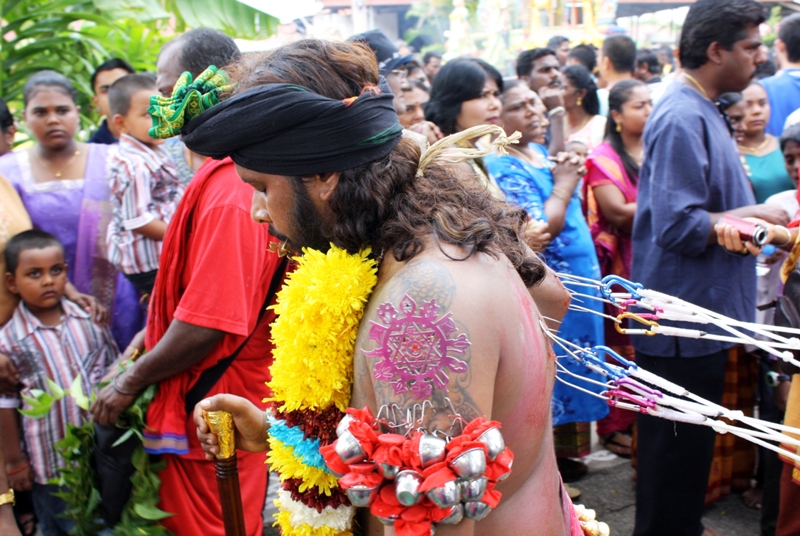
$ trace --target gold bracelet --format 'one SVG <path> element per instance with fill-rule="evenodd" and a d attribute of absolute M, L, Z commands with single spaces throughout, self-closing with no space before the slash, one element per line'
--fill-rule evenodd
<path fill-rule="evenodd" d="M 554 188 L 551 195 L 556 197 L 563 201 L 565 205 L 569 205 L 571 197 L 567 192 L 559 188 Z"/>
<path fill-rule="evenodd" d="M 6 504 L 10 504 L 15 507 L 15 494 L 13 489 L 9 488 L 5 493 L 0 494 L 0 507 Z"/>
<path fill-rule="evenodd" d="M 787 238 L 785 242 L 781 244 L 773 244 L 777 247 L 782 247 L 786 246 L 792 242 L 792 239 L 790 231 L 785 227 L 783 226 L 774 226 L 783 230 L 787 234 Z"/>

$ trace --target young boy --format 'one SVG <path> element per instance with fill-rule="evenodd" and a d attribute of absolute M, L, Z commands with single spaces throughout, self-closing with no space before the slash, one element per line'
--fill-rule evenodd
<path fill-rule="evenodd" d="M 166 152 L 158 146 L 164 141 L 149 137 L 148 131 L 152 124 L 148 109 L 151 95 L 156 94 L 155 76 L 148 74 L 130 74 L 119 79 L 109 88 L 109 106 L 112 123 L 121 134 L 118 149 L 109 153 L 108 171 L 113 211 L 112 220 L 107 230 L 106 243 L 109 260 L 146 296 L 152 291 L 159 264 L 161 244 L 168 224 L 185 189 L 178 179 L 176 167 Z"/>
<path fill-rule="evenodd" d="M 64 389 L 68 389 L 79 375 L 82 379 L 83 392 L 88 393 L 93 385 L 102 379 L 106 369 L 117 356 L 118 351 L 109 329 L 95 324 L 89 313 L 64 298 L 67 281 L 67 268 L 62 245 L 54 236 L 39 230 L 29 230 L 16 235 L 8 241 L 5 251 L 6 266 L 5 285 L 21 299 L 11 319 L 0 331 L 0 353 L 7 355 L 18 370 L 23 387 L 20 394 L 30 395 L 32 389 L 51 391 L 47 384 L 48 378 Z M 72 522 L 58 516 L 64 509 L 63 501 L 51 494 L 59 489 L 47 483 L 49 479 L 58 477 L 58 468 L 64 464 L 54 445 L 65 437 L 67 424 L 80 424 L 91 416 L 79 408 L 72 397 L 66 396 L 54 404 L 48 414 L 40 419 L 18 417 L 17 410 L 21 405 L 21 396 L 0 396 L 0 435 L 5 453 L 6 470 L 11 488 L 19 491 L 32 490 L 34 509 L 44 535 L 66 535 L 72 526 Z"/>

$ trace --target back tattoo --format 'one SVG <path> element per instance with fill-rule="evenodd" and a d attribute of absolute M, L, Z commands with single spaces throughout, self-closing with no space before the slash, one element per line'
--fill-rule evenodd
<path fill-rule="evenodd" d="M 436 300 L 424 301 L 420 306 L 407 293 L 400 302 L 400 312 L 388 301 L 378 306 L 376 313 L 382 323 L 370 321 L 369 339 L 376 342 L 377 346 L 373 351 L 363 351 L 366 357 L 378 360 L 374 368 L 373 376 L 375 380 L 390 383 L 396 395 L 410 394 L 417 399 L 425 399 L 431 396 L 435 388 L 448 392 L 449 373 L 467 373 L 468 364 L 453 355 L 463 355 L 471 344 L 464 333 L 452 338 L 458 330 L 449 312 L 440 317 Z"/>

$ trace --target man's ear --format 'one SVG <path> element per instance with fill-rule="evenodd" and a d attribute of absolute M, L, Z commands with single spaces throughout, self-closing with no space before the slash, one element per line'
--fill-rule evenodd
<path fill-rule="evenodd" d="M 320 200 L 325 202 L 329 201 L 336 189 L 340 176 L 340 171 L 314 175 L 312 189 L 313 195 L 317 197 Z"/>
<path fill-rule="evenodd" d="M 600 61 L 601 68 L 601 72 L 604 71 L 606 72 L 611 71 L 613 66 L 611 61 L 609 57 L 607 56 L 603 56 Z"/>
<path fill-rule="evenodd" d="M 17 288 L 14 274 L 7 272 L 5 275 L 5 284 L 8 290 L 12 293 L 18 296 L 18 290 Z"/>
<path fill-rule="evenodd" d="M 716 65 L 721 65 L 723 61 L 722 57 L 724 49 L 718 41 L 714 41 L 709 45 L 707 49 L 707 53 L 708 61 L 713 63 Z"/>
<path fill-rule="evenodd" d="M 777 53 L 781 55 L 786 55 L 787 53 L 786 48 L 786 44 L 779 38 L 777 38 L 774 43 L 775 48 Z"/>
<path fill-rule="evenodd" d="M 95 94 L 92 98 L 92 102 L 96 111 L 100 112 L 100 109 L 98 104 L 99 96 L 100 95 Z"/>

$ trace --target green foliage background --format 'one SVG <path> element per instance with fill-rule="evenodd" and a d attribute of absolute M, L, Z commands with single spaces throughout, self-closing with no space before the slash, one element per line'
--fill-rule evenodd
<path fill-rule="evenodd" d="M 27 78 L 41 69 L 53 69 L 67 76 L 78 90 L 82 125 L 81 138 L 87 138 L 99 119 L 91 104 L 92 91 L 90 78 L 95 66 L 112 57 L 127 59 L 137 70 L 154 71 L 157 54 L 163 44 L 188 29 L 204 26 L 218 29 L 236 38 L 259 39 L 271 35 L 276 28 L 278 20 L 234 0 L 0 0 L 0 95 L 8 104 L 18 121 L 22 119 L 22 89 Z"/>

